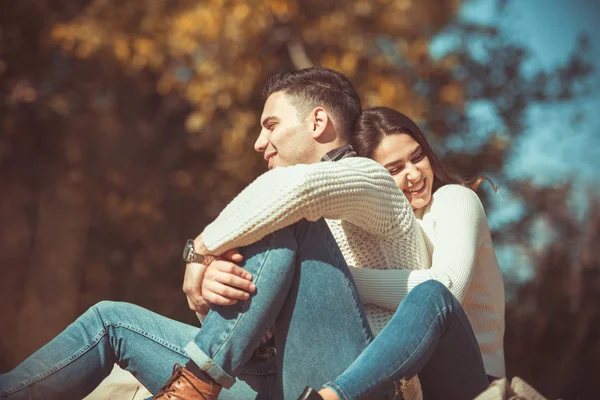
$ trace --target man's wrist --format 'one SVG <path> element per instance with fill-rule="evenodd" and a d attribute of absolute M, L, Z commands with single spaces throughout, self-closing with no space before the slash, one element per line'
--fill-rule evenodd
<path fill-rule="evenodd" d="M 201 235 L 198 235 L 194 241 L 194 249 L 197 254 L 204 255 L 210 255 L 210 252 L 206 246 L 203 239 Z"/>
<path fill-rule="evenodd" d="M 200 311 L 196 311 L 196 315 L 200 323 L 203 324 L 205 319 L 207 315 L 210 310 L 209 306 L 204 306 Z"/>
<path fill-rule="evenodd" d="M 201 239 L 198 245 L 196 245 L 196 241 L 191 239 L 187 241 L 185 247 L 184 245 L 183 260 L 187 263 L 195 263 L 202 264 L 207 266 L 211 264 L 216 258 L 216 256 L 209 254 L 208 250 Z M 200 249 L 197 248 L 200 247 Z"/>

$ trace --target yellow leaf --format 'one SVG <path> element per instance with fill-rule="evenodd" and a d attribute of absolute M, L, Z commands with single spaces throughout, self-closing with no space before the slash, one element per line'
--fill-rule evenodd
<path fill-rule="evenodd" d="M 233 11 L 233 15 L 235 19 L 241 21 L 246 19 L 250 14 L 250 7 L 245 3 L 240 3 L 235 6 Z"/>
<path fill-rule="evenodd" d="M 202 113 L 198 112 L 190 113 L 186 119 L 185 126 L 186 130 L 191 133 L 197 133 L 205 126 L 207 122 L 207 118 Z"/>
<path fill-rule="evenodd" d="M 129 45 L 127 41 L 123 39 L 117 39 L 114 43 L 114 51 L 115 55 L 120 61 L 124 61 L 128 59 L 129 58 L 131 53 L 130 50 Z"/>
<path fill-rule="evenodd" d="M 338 60 L 336 55 L 332 53 L 325 53 L 321 58 L 321 64 L 323 67 L 332 69 L 337 70 L 339 69 L 339 65 Z"/>
<path fill-rule="evenodd" d="M 341 62 L 341 66 L 342 72 L 349 75 L 353 75 L 356 69 L 358 60 L 357 56 L 353 53 L 345 53 L 342 58 Z"/>

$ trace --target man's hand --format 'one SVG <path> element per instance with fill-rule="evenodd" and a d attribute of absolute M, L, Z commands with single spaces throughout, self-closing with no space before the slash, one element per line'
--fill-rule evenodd
<path fill-rule="evenodd" d="M 204 301 L 210 305 L 232 305 L 236 303 L 240 300 L 247 300 L 251 294 L 257 289 L 252 282 L 252 275 L 247 271 L 235 264 L 243 261 L 243 256 L 236 250 L 230 250 L 214 261 L 210 265 L 206 270 L 202 284 L 201 291 Z"/>
<path fill-rule="evenodd" d="M 194 263 L 187 263 L 186 268 L 183 286 L 183 290 L 187 297 L 188 305 L 190 309 L 204 315 L 208 313 L 210 307 L 202 296 L 202 284 L 207 268 L 205 265 Z"/>
<path fill-rule="evenodd" d="M 199 314 L 206 315 L 210 309 L 210 305 L 206 302 L 202 296 L 202 284 L 207 267 L 206 265 L 195 263 L 187 263 L 186 268 L 183 286 L 183 290 L 187 298 L 189 308 Z M 198 254 L 205 255 L 209 255 L 209 252 L 205 245 L 201 234 L 196 237 L 194 241 L 194 251 Z M 236 250 L 232 255 L 237 254 Z"/>

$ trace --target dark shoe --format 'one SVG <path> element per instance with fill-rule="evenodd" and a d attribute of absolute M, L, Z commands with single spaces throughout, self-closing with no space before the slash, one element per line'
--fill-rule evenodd
<path fill-rule="evenodd" d="M 217 400 L 219 394 L 222 388 L 220 385 L 212 382 L 206 382 L 200 379 L 183 366 L 175 364 L 172 375 L 166 383 L 161 389 L 152 399 L 160 399 L 164 400 L 169 399 L 204 400 Z"/>
<path fill-rule="evenodd" d="M 305 389 L 298 399 L 299 400 L 323 400 L 322 396 L 317 391 L 310 387 L 306 387 Z"/>

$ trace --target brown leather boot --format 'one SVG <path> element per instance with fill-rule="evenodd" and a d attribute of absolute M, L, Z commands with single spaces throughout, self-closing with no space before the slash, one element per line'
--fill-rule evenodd
<path fill-rule="evenodd" d="M 178 364 L 175 364 L 172 375 L 166 383 L 161 389 L 153 398 L 165 400 L 170 399 L 201 400 L 217 400 L 219 393 L 223 387 L 213 382 L 206 382 L 201 380 L 184 367 Z"/>

